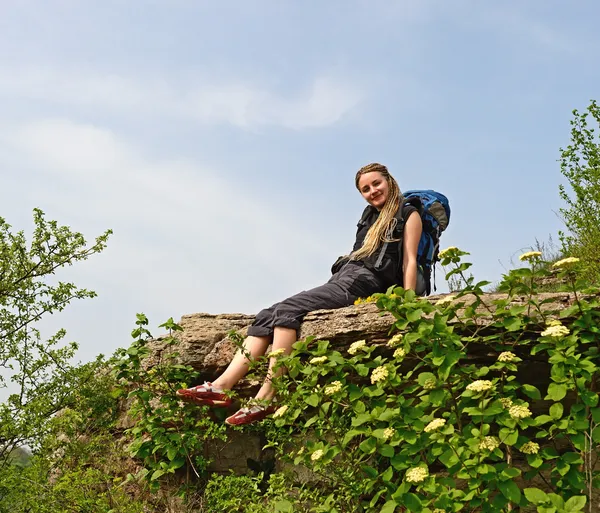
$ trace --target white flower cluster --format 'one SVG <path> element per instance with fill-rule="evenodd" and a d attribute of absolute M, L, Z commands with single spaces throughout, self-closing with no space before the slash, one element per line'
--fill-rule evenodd
<path fill-rule="evenodd" d="M 539 444 L 530 441 L 530 442 L 525 443 L 520 449 L 521 452 L 525 454 L 537 454 L 540 448 Z"/>
<path fill-rule="evenodd" d="M 509 414 L 512 418 L 517 419 L 523 419 L 531 416 L 532 414 L 528 406 L 524 405 L 514 405 L 509 408 Z"/>
<path fill-rule="evenodd" d="M 399 359 L 404 358 L 406 354 L 405 350 L 403 348 L 399 347 L 394 351 L 393 356 L 394 358 Z"/>
<path fill-rule="evenodd" d="M 558 338 L 563 337 L 569 335 L 569 329 L 561 324 L 554 324 L 545 329 L 541 334 L 541 336 L 557 337 Z"/>
<path fill-rule="evenodd" d="M 328 360 L 327 356 L 322 356 L 318 357 L 313 357 L 310 361 L 311 364 L 317 364 L 326 362 Z"/>
<path fill-rule="evenodd" d="M 361 340 L 357 341 L 352 344 L 351 345 L 348 350 L 348 353 L 352 355 L 356 354 L 358 351 L 366 347 L 366 341 L 364 340 Z"/>
<path fill-rule="evenodd" d="M 513 401 L 509 398 L 500 398 L 500 401 L 502 405 L 505 409 L 509 409 L 512 405 L 513 407 Z"/>
<path fill-rule="evenodd" d="M 503 362 L 510 362 L 514 360 L 515 360 L 516 356 L 515 354 L 509 351 L 501 352 L 498 358 L 498 361 Z"/>
<path fill-rule="evenodd" d="M 383 439 L 387 440 L 393 437 L 395 433 L 395 429 L 393 428 L 386 428 L 383 433 Z"/>
<path fill-rule="evenodd" d="M 478 392 L 485 391 L 489 390 L 493 388 L 493 384 L 491 381 L 487 380 L 477 380 L 467 385 L 466 389 L 470 391 Z"/>
<path fill-rule="evenodd" d="M 446 296 L 441 298 L 434 304 L 439 305 L 444 305 L 450 303 L 455 300 L 455 295 L 448 295 Z"/>
<path fill-rule="evenodd" d="M 410 483 L 419 483 L 423 481 L 428 477 L 429 473 L 427 468 L 421 467 L 416 467 L 408 470 L 405 475 L 406 481 Z"/>
<path fill-rule="evenodd" d="M 335 381 L 325 387 L 324 390 L 325 395 L 332 395 L 342 390 L 342 383 L 339 381 Z"/>
<path fill-rule="evenodd" d="M 500 444 L 499 440 L 496 438 L 491 436 L 487 436 L 482 439 L 482 440 L 479 445 L 479 449 L 482 450 L 487 450 L 491 452 L 498 448 Z"/>
<path fill-rule="evenodd" d="M 374 384 L 378 382 L 383 381 L 388 377 L 389 373 L 388 369 L 383 366 L 381 366 L 375 369 L 374 369 L 371 376 L 371 380 L 372 384 Z"/>
<path fill-rule="evenodd" d="M 424 429 L 425 432 L 430 432 L 438 429 L 442 427 L 446 424 L 446 419 L 436 418 L 431 421 Z"/>
<path fill-rule="evenodd" d="M 568 267 L 579 262 L 580 260 L 579 258 L 573 257 L 567 257 L 567 258 L 559 260 L 552 265 L 553 268 L 563 268 Z"/>
<path fill-rule="evenodd" d="M 442 250 L 438 253 L 438 256 L 440 259 L 452 253 L 454 253 L 458 251 L 458 248 L 454 246 L 450 246 Z"/>
<path fill-rule="evenodd" d="M 316 461 L 322 458 L 324 452 L 322 449 L 318 449 L 311 454 L 311 459 L 312 461 Z"/>
<path fill-rule="evenodd" d="M 530 251 L 520 255 L 519 259 L 522 261 L 532 261 L 532 260 L 540 258 L 542 255 L 542 253 L 538 251 Z"/>
<path fill-rule="evenodd" d="M 288 409 L 288 405 L 283 405 L 274 412 L 273 417 L 273 418 L 277 418 L 282 416 L 286 413 Z"/>
<path fill-rule="evenodd" d="M 401 342 L 403 337 L 402 333 L 398 333 L 392 337 L 387 343 L 386 345 L 389 347 L 395 347 Z"/>

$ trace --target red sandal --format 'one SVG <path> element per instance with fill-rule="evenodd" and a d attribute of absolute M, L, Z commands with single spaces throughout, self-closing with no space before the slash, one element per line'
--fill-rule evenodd
<path fill-rule="evenodd" d="M 242 408 L 234 414 L 226 419 L 225 423 L 233 426 L 249 424 L 260 421 L 276 411 L 276 405 L 264 405 L 256 404 L 254 405 Z"/>
<path fill-rule="evenodd" d="M 209 382 L 205 382 L 204 384 L 186 389 L 181 389 L 176 392 L 176 396 L 181 400 L 185 402 L 189 402 L 201 405 L 205 405 L 219 407 L 226 407 L 230 406 L 232 402 L 232 398 L 225 394 L 223 390 L 215 387 Z"/>

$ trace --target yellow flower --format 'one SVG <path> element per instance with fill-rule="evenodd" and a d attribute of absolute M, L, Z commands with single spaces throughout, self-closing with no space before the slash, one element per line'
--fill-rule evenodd
<path fill-rule="evenodd" d="M 579 258 L 573 257 L 567 257 L 567 258 L 560 260 L 556 262 L 551 266 L 554 268 L 563 268 L 568 267 L 579 262 L 580 260 Z"/>
<path fill-rule="evenodd" d="M 485 391 L 489 390 L 493 388 L 493 384 L 491 381 L 487 380 L 477 380 L 467 385 L 466 389 L 470 391 L 480 392 L 481 391 Z"/>
<path fill-rule="evenodd" d="M 542 332 L 541 336 L 557 337 L 558 338 L 566 336 L 570 333 L 568 328 L 562 325 L 552 325 Z"/>
<path fill-rule="evenodd" d="M 509 398 L 500 398 L 500 401 L 502 405 L 505 409 L 509 409 L 512 405 L 513 407 L 513 401 Z"/>
<path fill-rule="evenodd" d="M 276 358 L 285 354 L 285 349 L 281 348 L 278 349 L 271 352 L 267 354 L 267 358 Z"/>
<path fill-rule="evenodd" d="M 317 364 L 326 362 L 328 360 L 327 356 L 322 356 L 318 357 L 313 357 L 310 361 L 311 364 Z"/>
<path fill-rule="evenodd" d="M 501 353 L 498 358 L 498 361 L 503 362 L 509 362 L 513 361 L 516 357 L 516 355 L 510 351 L 506 351 Z"/>
<path fill-rule="evenodd" d="M 533 414 L 526 405 L 514 405 L 509 408 L 509 414 L 512 418 L 517 419 L 521 419 L 529 417 Z"/>
<path fill-rule="evenodd" d="M 540 258 L 542 255 L 542 253 L 538 251 L 530 251 L 520 255 L 519 259 L 522 261 L 532 261 L 532 260 Z"/>
<path fill-rule="evenodd" d="M 398 333 L 395 335 L 388 341 L 386 345 L 389 347 L 394 347 L 398 345 L 402 340 L 403 336 L 401 333 Z"/>
<path fill-rule="evenodd" d="M 395 433 L 395 429 L 393 428 L 386 428 L 383 433 L 383 439 L 387 440 L 391 438 L 392 438 Z"/>
<path fill-rule="evenodd" d="M 405 475 L 406 481 L 410 483 L 419 483 L 425 480 L 428 476 L 428 469 L 423 467 L 416 467 L 408 470 Z"/>
<path fill-rule="evenodd" d="M 554 319 L 547 322 L 546 325 L 550 327 L 551 326 L 562 326 L 562 322 L 561 321 L 557 319 Z"/>
<path fill-rule="evenodd" d="M 525 454 L 537 454 L 540 448 L 539 444 L 530 441 L 530 442 L 525 443 L 520 449 L 521 452 Z"/>
<path fill-rule="evenodd" d="M 394 352 L 393 357 L 399 359 L 403 358 L 406 354 L 405 350 L 402 348 L 397 348 Z"/>
<path fill-rule="evenodd" d="M 312 461 L 316 461 L 322 458 L 324 451 L 320 449 L 318 449 L 312 453 L 311 458 Z"/>
<path fill-rule="evenodd" d="M 433 419 L 424 429 L 425 432 L 430 432 L 438 429 L 442 427 L 446 424 L 446 419 L 436 418 L 438 419 Z"/>
<path fill-rule="evenodd" d="M 286 413 L 288 409 L 288 405 L 283 405 L 274 412 L 273 417 L 273 418 L 277 418 L 282 416 Z"/>
<path fill-rule="evenodd" d="M 494 437 L 490 436 L 485 436 L 479 445 L 479 449 L 482 450 L 488 450 L 491 452 L 495 450 L 500 444 L 498 440 Z"/>
<path fill-rule="evenodd" d="M 448 295 L 444 297 L 439 299 L 435 304 L 438 305 L 444 305 L 450 303 L 455 300 L 455 295 Z"/>
<path fill-rule="evenodd" d="M 358 351 L 366 347 L 366 341 L 364 340 L 361 340 L 357 341 L 352 344 L 351 345 L 348 350 L 348 353 L 352 355 L 356 354 Z"/>
<path fill-rule="evenodd" d="M 324 391 L 325 395 L 332 395 L 342 390 L 342 383 L 339 381 L 334 381 L 329 385 L 324 388 Z"/>
<path fill-rule="evenodd" d="M 380 381 L 383 381 L 388 377 L 389 373 L 388 369 L 383 366 L 377 367 L 379 368 L 374 369 L 371 376 L 371 380 L 372 384 L 374 384 Z"/>
<path fill-rule="evenodd" d="M 450 246 L 440 251 L 438 255 L 439 258 L 444 258 L 447 254 L 454 253 L 459 250 L 457 249 L 459 248 L 452 246 Z"/>

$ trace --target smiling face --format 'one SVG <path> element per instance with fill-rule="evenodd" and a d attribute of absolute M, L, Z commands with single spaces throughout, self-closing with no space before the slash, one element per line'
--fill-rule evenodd
<path fill-rule="evenodd" d="M 358 181 L 358 189 L 363 197 L 367 202 L 378 210 L 381 210 L 387 201 L 389 194 L 389 184 L 386 178 L 379 171 L 372 171 L 361 175 Z"/>

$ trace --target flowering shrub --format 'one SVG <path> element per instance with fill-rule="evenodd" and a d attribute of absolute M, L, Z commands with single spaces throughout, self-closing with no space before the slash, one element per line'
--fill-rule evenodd
<path fill-rule="evenodd" d="M 600 310 L 597 290 L 581 297 L 573 260 L 556 266 L 572 286 L 575 304 L 559 311 L 549 310 L 548 300 L 538 295 L 536 282 L 545 271 L 539 252 L 529 252 L 520 259 L 529 266 L 508 272 L 499 288 L 507 296 L 485 303 L 482 288 L 488 284 L 464 275 L 471 264 L 461 261 L 466 253 L 455 247 L 440 252 L 443 266 L 452 266 L 446 278 L 460 277 L 465 287 L 454 295 L 432 303 L 398 287 L 375 297 L 378 306 L 396 318 L 387 344 L 375 345 L 362 340 L 353 343 L 345 354 L 331 348 L 329 342 L 310 338 L 296 343 L 292 354 L 279 360 L 289 371 L 277 384 L 279 399 L 283 405 L 267 426 L 268 445 L 278 449 L 280 458 L 309 467 L 318 478 L 321 500 L 313 499 L 312 506 L 296 501 L 294 511 L 349 512 L 361 511 L 386 513 L 409 511 L 428 513 L 513 511 L 527 506 L 542 513 L 593 512 L 598 505 L 592 504 L 592 490 L 600 486 L 596 465 L 600 440 L 600 412 L 596 387 L 600 341 Z M 476 348 L 479 355 L 484 347 L 485 360 L 472 358 Z M 545 372 L 548 384 L 541 390 L 538 386 Z"/>

